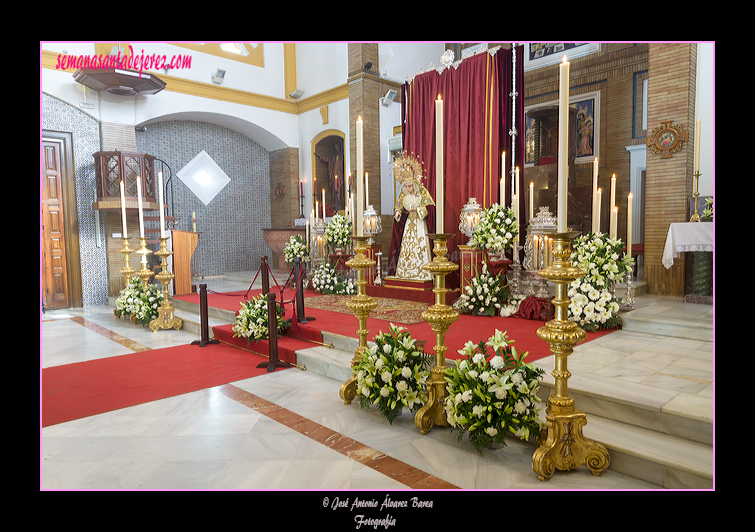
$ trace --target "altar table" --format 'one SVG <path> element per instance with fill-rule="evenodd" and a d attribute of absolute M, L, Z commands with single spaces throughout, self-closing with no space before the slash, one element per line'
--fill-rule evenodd
<path fill-rule="evenodd" d="M 682 252 L 699 252 L 697 251 L 709 252 L 713 252 L 713 223 L 707 222 L 690 222 L 686 223 L 672 223 L 669 228 L 662 258 L 662 264 L 668 269 L 673 266 L 674 258 L 678 258 Z"/>

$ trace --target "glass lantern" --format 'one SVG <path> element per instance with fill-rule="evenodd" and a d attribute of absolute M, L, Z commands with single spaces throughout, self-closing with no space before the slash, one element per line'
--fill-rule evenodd
<path fill-rule="evenodd" d="M 476 198 L 470 198 L 467 204 L 461 209 L 460 218 L 459 229 L 469 240 L 466 245 L 471 245 L 472 237 L 475 227 L 479 224 L 480 216 L 483 210 L 481 206 L 476 202 Z"/>
<path fill-rule="evenodd" d="M 375 243 L 372 237 L 378 234 L 382 231 L 382 224 L 380 215 L 375 211 L 372 205 L 368 205 L 363 214 L 363 232 L 365 236 L 369 236 L 366 244 L 371 245 Z"/>

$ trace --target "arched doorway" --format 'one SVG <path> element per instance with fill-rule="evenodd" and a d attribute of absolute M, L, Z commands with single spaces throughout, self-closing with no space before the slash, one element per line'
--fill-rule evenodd
<path fill-rule="evenodd" d="M 329 217 L 332 213 L 345 211 L 347 198 L 344 193 L 346 181 L 344 177 L 345 169 L 344 155 L 345 151 L 345 134 L 337 130 L 326 130 L 315 137 L 311 143 L 313 184 L 313 207 L 316 201 L 320 202 L 320 210 L 318 214 L 322 216 L 323 189 L 324 191 L 326 212 L 330 210 Z"/>

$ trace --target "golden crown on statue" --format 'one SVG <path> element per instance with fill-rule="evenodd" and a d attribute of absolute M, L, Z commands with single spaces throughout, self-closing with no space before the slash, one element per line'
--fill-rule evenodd
<path fill-rule="evenodd" d="M 426 179 L 424 172 L 423 163 L 412 153 L 410 154 L 405 151 L 401 151 L 398 156 L 394 159 L 394 181 L 402 185 L 407 182 L 409 182 L 421 184 L 422 180 Z"/>

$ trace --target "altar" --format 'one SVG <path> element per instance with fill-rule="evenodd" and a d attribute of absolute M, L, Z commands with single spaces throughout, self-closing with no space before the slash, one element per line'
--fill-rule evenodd
<path fill-rule="evenodd" d="M 713 288 L 712 256 L 713 248 L 713 224 L 708 222 L 688 222 L 686 223 L 672 223 L 669 228 L 662 257 L 662 263 L 666 269 L 670 269 L 674 263 L 674 259 L 680 257 L 680 253 L 688 253 L 689 260 L 685 261 L 686 275 L 687 279 L 685 301 L 689 303 L 697 303 L 712 304 Z"/>

